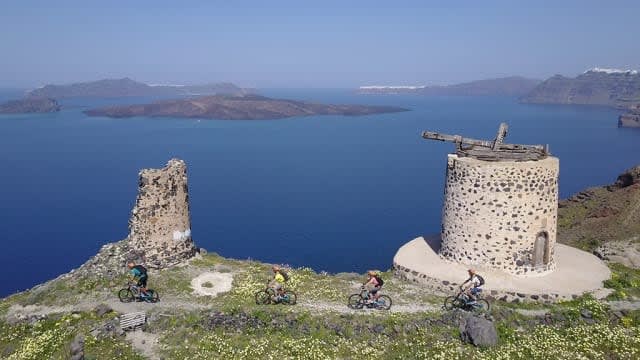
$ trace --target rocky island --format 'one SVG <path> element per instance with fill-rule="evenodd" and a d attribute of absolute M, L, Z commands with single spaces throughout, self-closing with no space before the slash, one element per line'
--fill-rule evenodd
<path fill-rule="evenodd" d="M 123 118 L 139 116 L 157 117 L 193 118 L 229 120 L 263 120 L 318 115 L 338 115 L 353 116 L 408 111 L 408 109 L 386 106 L 344 105 L 332 105 L 282 99 L 275 99 L 257 95 L 231 96 L 219 95 L 185 99 L 160 101 L 149 104 L 118 106 L 89 110 L 84 112 L 90 116 L 103 116 L 117 118 Z"/>
<path fill-rule="evenodd" d="M 31 113 L 47 113 L 60 111 L 60 106 L 56 100 L 49 98 L 29 98 L 25 99 L 8 101 L 0 105 L 0 114 L 8 114 Z"/>
<path fill-rule="evenodd" d="M 65 85 L 56 85 L 50 84 L 31 91 L 26 95 L 29 97 L 46 97 L 60 99 L 64 98 L 93 97 L 107 98 L 114 97 L 145 96 L 153 97 L 156 96 L 184 96 L 221 94 L 238 95 L 245 95 L 248 91 L 230 83 L 219 83 L 200 85 L 151 85 L 136 81 L 129 78 L 123 78 L 121 79 L 104 79 L 96 81 L 84 82 Z"/>

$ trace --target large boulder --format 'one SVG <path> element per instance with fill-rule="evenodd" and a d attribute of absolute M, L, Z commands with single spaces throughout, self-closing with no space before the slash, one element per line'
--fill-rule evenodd
<path fill-rule="evenodd" d="M 463 342 L 470 343 L 476 346 L 480 346 L 484 347 L 489 346 L 495 346 L 498 342 L 498 335 L 494 323 L 484 318 L 470 315 L 463 319 L 460 324 L 460 334 Z"/>

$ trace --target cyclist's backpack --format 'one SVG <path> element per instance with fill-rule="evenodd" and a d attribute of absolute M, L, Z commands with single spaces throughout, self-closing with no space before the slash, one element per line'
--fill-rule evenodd
<path fill-rule="evenodd" d="M 288 273 L 286 271 L 282 270 L 279 271 L 280 273 L 283 277 L 285 281 L 285 282 L 289 281 L 290 277 Z"/>
<path fill-rule="evenodd" d="M 378 281 L 378 286 L 380 286 L 381 287 L 384 283 L 383 279 L 378 275 L 375 276 L 377 283 Z"/>
<path fill-rule="evenodd" d="M 142 275 L 147 275 L 147 270 L 144 266 L 140 265 L 137 265 L 133 267 L 138 270 L 141 274 Z"/>
<path fill-rule="evenodd" d="M 479 281 L 479 285 L 477 286 L 481 286 L 485 284 L 485 281 L 483 277 L 479 275 L 476 275 L 476 277 L 477 277 Z"/>

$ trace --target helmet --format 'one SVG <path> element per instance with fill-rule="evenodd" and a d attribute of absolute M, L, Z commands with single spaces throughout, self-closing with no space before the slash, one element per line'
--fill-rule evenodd
<path fill-rule="evenodd" d="M 281 269 L 280 266 L 276 265 L 273 265 L 272 268 L 273 271 L 279 271 Z"/>
<path fill-rule="evenodd" d="M 476 270 L 474 269 L 468 269 L 468 273 L 473 275 L 476 274 Z"/>
<path fill-rule="evenodd" d="M 366 273 L 370 276 L 375 276 L 377 275 L 377 271 L 373 270 L 370 270 Z"/>

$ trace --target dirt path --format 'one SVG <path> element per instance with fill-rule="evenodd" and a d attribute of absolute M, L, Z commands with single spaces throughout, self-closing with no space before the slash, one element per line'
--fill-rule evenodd
<path fill-rule="evenodd" d="M 7 310 L 6 320 L 26 319 L 35 316 L 45 316 L 56 313 L 68 313 L 80 311 L 91 311 L 101 304 L 105 304 L 117 312 L 121 313 L 159 311 L 167 309 L 174 310 L 178 309 L 188 311 L 211 309 L 210 306 L 194 302 L 192 297 L 181 298 L 168 296 L 162 298 L 160 302 L 154 304 L 143 302 L 122 303 L 109 292 L 99 292 L 89 299 L 85 299 L 72 305 L 49 306 L 45 305 L 13 305 Z M 369 314 L 382 316 L 389 313 L 414 313 L 440 311 L 442 307 L 432 304 L 394 304 L 389 311 L 382 311 L 374 309 L 351 309 L 345 304 L 335 303 L 312 299 L 304 299 L 298 302 L 299 308 L 305 309 L 315 312 L 331 312 L 343 314 Z M 232 287 L 233 273 L 213 272 L 194 274 L 191 285 L 196 295 L 214 297 L 221 293 L 230 291 Z M 152 359 L 158 359 L 157 348 L 159 335 L 140 331 L 126 332 L 126 338 L 134 348 L 146 357 Z M 612 310 L 640 310 L 640 301 L 609 301 Z M 544 316 L 549 309 L 516 309 L 516 311 L 526 316 Z"/>
<path fill-rule="evenodd" d="M 351 309 L 345 304 L 332 303 L 319 301 L 311 301 L 307 300 L 298 302 L 301 307 L 315 311 L 330 312 L 335 312 L 343 314 L 363 314 L 367 313 L 383 315 L 389 313 L 410 313 L 427 312 L 440 310 L 440 307 L 432 305 L 392 305 L 389 311 L 384 311 L 373 309 Z"/>

